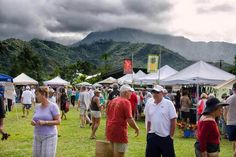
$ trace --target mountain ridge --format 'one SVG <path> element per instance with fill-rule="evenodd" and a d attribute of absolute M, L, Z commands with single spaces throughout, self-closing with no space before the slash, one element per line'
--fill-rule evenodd
<path fill-rule="evenodd" d="M 123 28 L 118 28 L 113 30 L 105 31 L 93 32 L 89 34 L 82 40 L 73 44 L 72 43 L 72 47 L 77 46 L 81 44 L 90 44 L 93 42 L 98 41 L 103 39 L 106 40 L 111 40 L 119 42 L 125 41 L 133 43 L 146 43 L 163 45 L 165 47 L 173 51 L 178 53 L 186 58 L 186 59 L 195 61 L 202 60 L 212 62 L 216 62 L 220 60 L 223 60 L 229 64 L 233 64 L 234 60 L 234 56 L 236 55 L 236 44 L 232 43 L 216 41 L 211 41 L 207 42 L 201 41 L 194 42 L 189 39 L 182 36 L 173 36 L 165 34 L 156 34 L 143 31 L 137 29 Z"/>

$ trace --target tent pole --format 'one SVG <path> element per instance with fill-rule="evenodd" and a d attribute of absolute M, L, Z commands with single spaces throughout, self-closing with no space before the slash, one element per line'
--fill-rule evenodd
<path fill-rule="evenodd" d="M 196 94 L 196 101 L 195 99 L 196 102 L 194 103 L 198 103 L 199 97 L 199 84 L 197 79 L 197 86 L 196 91 L 197 89 Z M 197 106 L 196 108 L 196 122 L 198 121 L 198 117 L 197 114 L 198 116 L 197 111 Z"/>

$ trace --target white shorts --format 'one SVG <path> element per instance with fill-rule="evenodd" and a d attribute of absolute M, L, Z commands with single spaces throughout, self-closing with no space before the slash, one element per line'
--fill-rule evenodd
<path fill-rule="evenodd" d="M 101 112 L 99 111 L 91 111 L 91 113 L 92 117 L 97 118 L 101 118 Z"/>
<path fill-rule="evenodd" d="M 86 115 L 87 111 L 86 109 L 82 108 L 80 108 L 80 116 L 82 116 Z"/>
<path fill-rule="evenodd" d="M 115 152 L 118 152 L 123 153 L 127 152 L 128 148 L 128 144 L 126 143 L 115 143 L 111 142 L 112 147 Z"/>

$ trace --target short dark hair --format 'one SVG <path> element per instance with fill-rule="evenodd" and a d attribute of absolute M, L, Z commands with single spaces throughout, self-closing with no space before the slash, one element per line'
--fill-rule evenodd
<path fill-rule="evenodd" d="M 81 88 L 83 91 L 86 90 L 86 86 L 82 86 Z"/>

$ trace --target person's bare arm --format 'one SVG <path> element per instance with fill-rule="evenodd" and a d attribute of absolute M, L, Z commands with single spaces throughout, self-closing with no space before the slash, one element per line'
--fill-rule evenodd
<path fill-rule="evenodd" d="M 224 107 L 223 117 L 225 121 L 226 123 L 227 121 L 227 117 L 228 111 L 228 107 L 226 107 L 228 106 Z"/>
<path fill-rule="evenodd" d="M 78 109 L 80 106 L 80 100 L 78 100 Z"/>
<path fill-rule="evenodd" d="M 147 123 L 147 133 L 150 131 L 151 127 L 151 122 L 149 120 Z"/>
<path fill-rule="evenodd" d="M 176 126 L 177 121 L 176 118 L 174 118 L 169 121 L 171 121 L 170 132 L 170 137 L 173 139 Z"/>
<path fill-rule="evenodd" d="M 135 130 L 136 136 L 140 135 L 139 134 L 139 129 L 136 123 L 133 118 L 128 118 L 127 123 L 128 121 L 129 126 Z"/>

